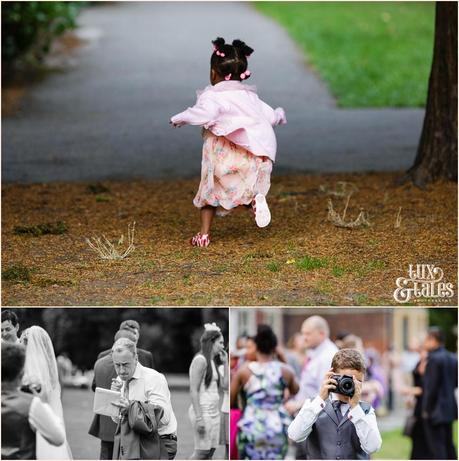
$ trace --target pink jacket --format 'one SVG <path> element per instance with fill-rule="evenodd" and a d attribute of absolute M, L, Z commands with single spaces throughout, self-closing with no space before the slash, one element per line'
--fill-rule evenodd
<path fill-rule="evenodd" d="M 181 126 L 186 124 L 203 126 L 217 136 L 224 136 L 235 144 L 243 147 L 257 156 L 266 156 L 274 162 L 277 148 L 276 138 L 272 126 L 286 123 L 285 111 L 281 108 L 274 109 L 257 97 L 256 88 L 237 81 L 222 81 L 213 86 L 208 86 L 202 91 L 197 91 L 197 101 L 195 105 L 171 118 L 171 122 L 176 125 Z"/>

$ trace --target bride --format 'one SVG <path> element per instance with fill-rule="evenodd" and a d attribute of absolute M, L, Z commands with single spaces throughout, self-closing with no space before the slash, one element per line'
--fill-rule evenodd
<path fill-rule="evenodd" d="M 45 402 L 49 404 L 55 414 L 64 422 L 61 398 L 61 389 L 58 376 L 57 364 L 52 343 L 48 333 L 42 328 L 38 326 L 32 326 L 24 331 L 19 341 L 26 347 L 26 354 L 23 383 L 24 385 L 39 384 L 41 389 L 37 395 Z M 37 432 L 36 447 L 37 459 L 55 459 L 68 460 L 73 458 L 67 440 L 61 446 L 52 446 L 42 437 Z"/>

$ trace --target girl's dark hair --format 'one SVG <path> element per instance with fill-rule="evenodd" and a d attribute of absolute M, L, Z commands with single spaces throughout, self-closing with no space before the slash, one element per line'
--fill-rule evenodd
<path fill-rule="evenodd" d="M 277 338 L 272 329 L 269 325 L 261 324 L 257 326 L 257 335 L 253 338 L 257 347 L 258 351 L 263 354 L 270 354 L 274 352 L 276 348 L 278 343 Z"/>
<path fill-rule="evenodd" d="M 214 330 L 208 330 L 203 333 L 200 339 L 201 347 L 201 353 L 205 358 L 207 363 L 207 367 L 205 376 L 204 381 L 205 387 L 208 388 L 212 380 L 212 374 L 211 353 L 214 342 L 222 336 L 221 332 Z M 220 385 L 220 377 L 217 369 L 217 375 L 218 385 Z M 215 364 L 215 358 L 214 361 Z"/>
<path fill-rule="evenodd" d="M 254 50 L 239 39 L 233 40 L 232 44 L 225 44 L 225 40 L 220 37 L 212 41 L 215 49 L 211 57 L 211 67 L 221 78 L 231 74 L 230 80 L 242 81 L 240 75 L 246 71 L 248 66 L 247 57 L 251 55 Z M 225 54 L 223 56 L 217 54 L 217 52 Z M 250 78 L 249 74 L 245 79 Z"/>

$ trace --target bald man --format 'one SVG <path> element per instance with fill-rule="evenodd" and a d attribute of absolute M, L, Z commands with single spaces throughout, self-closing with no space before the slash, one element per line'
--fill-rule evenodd
<path fill-rule="evenodd" d="M 301 374 L 300 386 L 300 390 L 296 396 L 286 404 L 288 411 L 293 415 L 300 409 L 306 399 L 312 399 L 319 393 L 324 374 L 330 369 L 333 356 L 338 350 L 335 344 L 329 339 L 330 333 L 329 327 L 327 321 L 322 317 L 315 315 L 306 319 L 302 324 L 301 331 L 307 351 L 307 359 Z"/>

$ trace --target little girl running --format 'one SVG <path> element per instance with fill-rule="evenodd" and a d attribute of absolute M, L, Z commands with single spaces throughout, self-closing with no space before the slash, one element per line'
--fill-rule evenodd
<path fill-rule="evenodd" d="M 248 69 L 247 59 L 254 50 L 238 39 L 229 44 L 225 44 L 225 40 L 220 37 L 213 41 L 214 48 L 210 63 L 210 85 L 198 93 L 196 105 L 172 117 L 170 122 L 175 128 L 186 124 L 203 126 L 203 150 L 201 180 L 197 194 L 193 201 L 194 205 L 201 210 L 201 229 L 191 240 L 192 246 L 207 247 L 210 243 L 210 230 L 214 214 L 225 215 L 238 206 L 247 206 L 253 209 L 258 227 L 265 227 L 270 223 L 271 215 L 265 198 L 270 188 L 270 177 L 276 153 L 276 138 L 272 126 L 286 123 L 285 113 L 282 108 L 274 109 L 258 98 L 255 87 L 243 84 L 242 81 L 250 77 L 251 73 Z"/>

